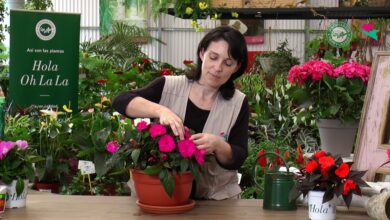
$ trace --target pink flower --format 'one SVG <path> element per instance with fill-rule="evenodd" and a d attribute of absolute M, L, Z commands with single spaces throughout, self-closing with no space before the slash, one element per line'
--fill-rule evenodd
<path fill-rule="evenodd" d="M 389 161 L 390 159 L 390 148 L 388 148 L 387 150 L 387 154 Z"/>
<path fill-rule="evenodd" d="M 0 144 L 0 159 L 2 159 L 15 145 L 15 143 L 11 141 L 1 141 Z"/>
<path fill-rule="evenodd" d="M 106 149 L 109 153 L 113 154 L 118 150 L 120 146 L 118 142 L 116 141 L 111 141 L 106 144 Z"/>
<path fill-rule="evenodd" d="M 147 129 L 148 125 L 147 122 L 143 121 L 139 122 L 136 126 L 138 131 L 142 131 Z"/>
<path fill-rule="evenodd" d="M 185 158 L 189 158 L 193 155 L 195 150 L 196 150 L 196 146 L 194 142 L 193 141 L 188 139 L 185 139 L 178 142 L 178 148 L 181 155 Z"/>
<path fill-rule="evenodd" d="M 292 84 L 296 84 L 303 85 L 305 80 L 309 78 L 310 75 L 313 81 L 319 81 L 323 79 L 323 75 L 333 76 L 334 75 L 333 70 L 333 66 L 330 64 L 324 61 L 320 60 L 310 60 L 300 66 L 296 65 L 291 68 L 289 72 L 287 77 L 290 83 Z"/>
<path fill-rule="evenodd" d="M 185 131 L 184 136 L 185 139 L 189 139 L 192 135 L 192 132 L 191 134 L 188 127 L 185 127 Z"/>
<path fill-rule="evenodd" d="M 202 165 L 203 164 L 205 159 L 204 160 L 206 153 L 207 152 L 203 149 L 200 150 L 196 149 L 194 153 L 195 157 L 196 160 L 199 165 Z"/>
<path fill-rule="evenodd" d="M 174 138 L 170 135 L 166 134 L 162 136 L 158 142 L 160 152 L 171 152 L 176 146 Z"/>
<path fill-rule="evenodd" d="M 165 126 L 164 126 L 160 124 L 152 124 L 149 130 L 150 134 L 150 135 L 152 138 L 156 138 L 157 136 L 162 135 L 166 133 L 166 129 Z"/>
<path fill-rule="evenodd" d="M 28 146 L 28 142 L 24 140 L 18 140 L 15 142 L 19 149 L 20 150 L 25 150 Z"/>
<path fill-rule="evenodd" d="M 342 75 L 343 75 L 347 78 L 359 78 L 363 81 L 367 83 L 369 79 L 370 73 L 370 67 L 365 65 L 359 64 L 358 62 L 354 61 L 350 62 L 348 62 L 344 63 L 335 69 L 334 71 L 337 76 Z"/>

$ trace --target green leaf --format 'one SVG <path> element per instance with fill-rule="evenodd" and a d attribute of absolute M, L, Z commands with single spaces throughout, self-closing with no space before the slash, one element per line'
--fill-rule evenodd
<path fill-rule="evenodd" d="M 162 173 L 161 168 L 162 167 L 154 166 L 147 166 L 146 169 L 142 170 L 147 174 L 150 175 L 154 175 L 159 173 L 161 171 Z"/>
<path fill-rule="evenodd" d="M 140 149 L 134 149 L 131 153 L 131 157 L 134 164 L 137 164 L 138 162 L 139 157 L 140 153 Z"/>
<path fill-rule="evenodd" d="M 339 76 L 341 77 L 337 77 L 336 80 L 336 84 L 337 86 L 341 86 L 345 85 L 346 81 L 347 81 L 345 77 L 343 76 Z"/>
<path fill-rule="evenodd" d="M 187 169 L 188 171 L 189 165 L 189 161 L 186 159 L 184 159 L 180 161 L 180 172 L 182 173 L 186 171 Z"/>
<path fill-rule="evenodd" d="M 165 190 L 169 197 L 172 197 L 174 189 L 174 179 L 172 175 L 168 171 L 164 170 L 163 169 L 159 176 L 160 178 L 161 183 L 162 183 Z"/>
<path fill-rule="evenodd" d="M 313 182 L 319 179 L 320 177 L 321 179 L 321 174 L 314 174 L 310 176 L 309 182 Z"/>
<path fill-rule="evenodd" d="M 333 115 L 337 114 L 341 107 L 341 104 L 333 104 L 335 105 L 331 105 L 329 108 L 329 112 L 332 116 Z"/>
<path fill-rule="evenodd" d="M 23 180 L 19 178 L 16 183 L 16 192 L 17 196 L 21 195 L 24 189 L 24 184 L 25 186 L 24 180 Z"/>
<path fill-rule="evenodd" d="M 323 198 L 322 204 L 323 203 L 325 203 L 333 199 L 334 195 L 334 191 L 331 189 L 329 190 L 327 190 L 324 195 Z"/>

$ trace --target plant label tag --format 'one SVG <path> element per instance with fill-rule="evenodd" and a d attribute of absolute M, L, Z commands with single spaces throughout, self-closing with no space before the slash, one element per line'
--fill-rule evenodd
<path fill-rule="evenodd" d="M 78 164 L 78 168 L 81 172 L 82 175 L 92 174 L 96 172 L 95 170 L 95 166 L 93 162 L 91 161 L 79 160 Z"/>

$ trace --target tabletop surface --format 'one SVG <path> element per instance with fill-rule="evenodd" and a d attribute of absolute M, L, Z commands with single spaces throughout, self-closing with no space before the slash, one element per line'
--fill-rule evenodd
<path fill-rule="evenodd" d="M 257 220 L 262 219 L 267 220 L 278 219 L 291 220 L 298 219 L 296 220 L 308 219 L 307 207 L 302 206 L 293 211 L 271 211 L 262 209 L 262 200 L 249 199 L 214 201 L 196 201 L 195 207 L 191 210 L 185 213 L 164 215 L 149 214 L 144 212 L 137 206 L 134 198 L 127 196 L 73 196 L 44 193 L 32 193 L 27 195 L 27 204 L 25 208 L 7 209 L 3 220 L 17 220 L 21 219 L 26 220 L 63 220 L 92 219 L 96 220 L 103 219 L 107 220 L 122 219 L 140 220 L 157 219 L 166 219 L 173 220 L 178 219 L 215 220 L 219 219 L 228 220 Z M 370 219 L 364 209 L 351 207 L 348 211 L 345 207 L 337 207 L 337 219 L 350 220 Z"/>

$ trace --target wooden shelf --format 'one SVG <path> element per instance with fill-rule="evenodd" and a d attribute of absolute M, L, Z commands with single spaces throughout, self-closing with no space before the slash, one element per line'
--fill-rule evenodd
<path fill-rule="evenodd" d="M 353 18 L 357 19 L 380 18 L 390 18 L 390 7 L 327 7 L 329 8 L 321 7 L 316 8 L 228 8 L 222 8 L 217 10 L 223 15 L 219 19 L 237 19 L 231 16 L 231 12 L 237 12 L 239 15 L 239 19 L 325 19 L 323 18 L 332 19 L 349 19 Z M 173 9 L 169 9 L 167 14 L 174 15 Z M 189 17 L 185 17 L 182 19 L 192 19 Z"/>

